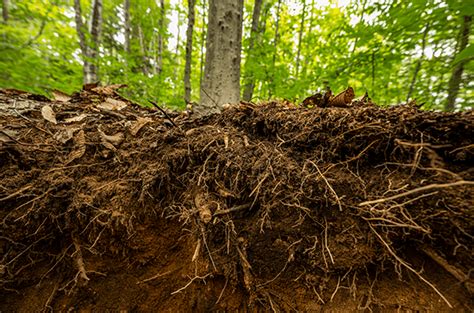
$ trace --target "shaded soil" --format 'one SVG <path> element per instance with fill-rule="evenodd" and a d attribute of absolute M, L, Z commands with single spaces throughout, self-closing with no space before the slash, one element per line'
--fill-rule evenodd
<path fill-rule="evenodd" d="M 397 311 L 402 310 L 473 311 L 474 173 L 474 112 L 452 113 L 425 112 L 406 105 L 382 109 L 370 103 L 354 102 L 350 107 L 302 108 L 281 101 L 258 105 L 243 103 L 227 108 L 223 113 L 201 118 L 168 111 L 173 124 L 159 111 L 135 106 L 117 94 L 114 87 L 98 87 L 55 101 L 12 90 L 0 90 L 0 254 L 0 312 L 66 311 L 212 311 L 216 310 L 267 311 Z"/>

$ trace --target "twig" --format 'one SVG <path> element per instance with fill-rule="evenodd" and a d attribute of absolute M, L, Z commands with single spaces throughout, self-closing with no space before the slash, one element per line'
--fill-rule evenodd
<path fill-rule="evenodd" d="M 434 290 L 445 302 L 450 308 L 454 308 L 453 307 L 443 294 L 430 282 L 426 279 L 396 254 L 392 249 L 385 241 L 382 237 L 374 228 L 369 222 L 368 224 L 371 229 L 381 242 L 387 249 L 390 255 L 392 255 L 399 263 L 419 277 L 419 278 Z"/>
<path fill-rule="evenodd" d="M 196 279 L 200 279 L 203 280 L 212 274 L 210 273 L 207 274 L 203 276 L 196 276 L 191 279 L 186 285 L 179 289 L 171 293 L 171 295 L 177 294 L 178 293 L 184 290 L 192 284 Z"/>
<path fill-rule="evenodd" d="M 367 201 L 360 203 L 359 202 L 359 206 L 371 205 L 393 200 L 398 198 L 403 197 L 416 193 L 423 191 L 440 188 L 445 188 L 463 185 L 474 185 L 474 181 L 467 181 L 461 180 L 463 181 L 452 182 L 454 183 L 436 184 L 432 184 L 413 189 L 400 194 L 385 198 L 375 200 Z"/>
<path fill-rule="evenodd" d="M 175 127 L 182 131 L 182 129 L 176 124 L 175 123 L 171 118 L 166 112 L 166 111 L 161 108 L 161 107 L 157 105 L 157 103 L 151 100 L 148 100 L 153 106 L 162 112 L 165 116 L 172 124 Z"/>
<path fill-rule="evenodd" d="M 213 216 L 223 215 L 225 214 L 232 213 L 238 211 L 247 209 L 251 207 L 251 203 L 247 203 L 247 204 L 238 205 L 228 209 L 222 210 L 221 210 L 214 212 Z"/>

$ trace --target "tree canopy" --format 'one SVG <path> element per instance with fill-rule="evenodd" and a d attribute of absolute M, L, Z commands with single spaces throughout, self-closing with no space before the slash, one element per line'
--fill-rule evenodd
<path fill-rule="evenodd" d="M 351 85 L 359 95 L 367 91 L 373 100 L 382 106 L 401 103 L 414 98 L 428 109 L 446 109 L 449 90 L 456 84 L 458 90 L 454 97 L 456 110 L 474 107 L 474 49 L 470 30 L 474 6 L 469 1 L 457 0 L 376 1 L 362 0 L 337 1 L 291 0 L 264 0 L 260 2 L 259 18 L 253 22 L 255 0 L 244 0 L 241 81 L 242 93 L 250 81 L 253 85 L 252 101 L 282 98 L 298 102 L 329 84 L 333 90 L 341 90 Z M 97 60 L 98 77 L 103 84 L 126 83 L 129 87 L 125 92 L 128 97 L 144 104 L 150 99 L 174 108 L 184 108 L 185 88 L 184 83 L 188 2 L 183 0 L 111 0 L 103 2 L 100 41 Z M 73 1 L 57 0 L 33 0 L 29 1 L 3 0 L 3 20 L 0 26 L 0 87 L 14 88 L 45 94 L 57 89 L 70 93 L 80 88 L 83 82 L 82 55 L 76 24 Z M 204 70 L 208 8 L 207 0 L 195 0 L 195 5 L 191 63 L 191 101 L 199 101 L 201 80 Z M 94 1 L 80 0 L 85 29 L 91 21 Z M 85 41 L 91 41 L 91 31 L 85 31 Z"/>

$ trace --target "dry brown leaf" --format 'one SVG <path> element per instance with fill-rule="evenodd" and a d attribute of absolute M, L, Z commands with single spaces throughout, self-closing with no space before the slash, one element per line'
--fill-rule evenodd
<path fill-rule="evenodd" d="M 130 132 L 134 137 L 139 132 L 141 128 L 147 124 L 147 123 L 152 122 L 152 119 L 148 117 L 142 118 L 143 117 L 138 117 L 136 122 L 130 127 Z"/>
<path fill-rule="evenodd" d="M 117 110 L 121 110 L 127 106 L 127 103 L 123 101 L 119 100 L 116 100 L 111 98 L 107 98 L 106 100 L 98 105 L 98 108 L 108 110 L 114 111 Z"/>
<path fill-rule="evenodd" d="M 53 110 L 49 105 L 42 106 L 41 113 L 44 119 L 54 124 L 57 124 L 56 118 L 55 114 Z"/>
<path fill-rule="evenodd" d="M 115 145 L 119 144 L 123 141 L 124 137 L 123 133 L 121 132 L 118 133 L 114 135 L 106 135 L 102 130 L 98 129 L 99 133 L 101 137 L 101 143 L 107 148 L 111 150 L 116 151 L 116 149 Z"/>
<path fill-rule="evenodd" d="M 96 92 L 96 93 L 110 96 L 114 95 L 116 90 L 125 87 L 127 87 L 127 85 L 123 84 L 112 84 L 114 85 L 102 86 L 92 88 L 92 91 Z"/>
<path fill-rule="evenodd" d="M 68 118 L 67 117 L 64 121 L 64 123 L 70 123 L 79 122 L 83 120 L 87 117 L 88 117 L 88 114 L 80 114 L 80 115 Z"/>
<path fill-rule="evenodd" d="M 66 128 L 66 129 L 56 132 L 53 138 L 58 141 L 64 144 L 65 143 L 71 139 L 73 138 L 73 134 L 80 128 Z"/>
<path fill-rule="evenodd" d="M 52 93 L 54 100 L 62 102 L 68 102 L 71 98 L 70 96 L 63 92 L 58 90 L 53 90 Z"/>
<path fill-rule="evenodd" d="M 347 89 L 341 92 L 332 98 L 331 99 L 329 103 L 329 106 L 341 107 L 345 107 L 351 104 L 351 103 L 355 96 L 354 91 L 352 87 L 348 87 Z"/>
<path fill-rule="evenodd" d="M 84 154 L 86 150 L 85 139 L 85 135 L 84 130 L 80 130 L 76 135 L 74 138 L 74 148 L 68 156 L 65 162 L 65 166 L 69 164 L 73 161 L 82 157 Z"/>

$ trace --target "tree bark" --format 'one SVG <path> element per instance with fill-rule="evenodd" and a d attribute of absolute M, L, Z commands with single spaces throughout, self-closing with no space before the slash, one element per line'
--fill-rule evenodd
<path fill-rule="evenodd" d="M 272 70 L 270 82 L 269 94 L 269 98 L 271 98 L 275 91 L 276 86 L 275 85 L 275 67 L 276 63 L 277 47 L 279 36 L 279 26 L 280 16 L 281 4 L 281 0 L 278 0 L 277 6 L 276 19 L 275 27 L 274 44 L 274 48 L 272 62 L 272 66 L 271 70 Z"/>
<path fill-rule="evenodd" d="M 412 80 L 409 89 L 406 100 L 407 104 L 412 94 L 413 93 L 415 84 L 416 84 L 417 76 L 421 68 L 421 65 L 424 58 L 426 43 L 426 39 L 429 29 L 429 24 L 430 23 L 426 24 L 422 39 L 422 54 L 418 60 L 417 61 Z"/>
<path fill-rule="evenodd" d="M 185 94 L 184 99 L 186 103 L 190 103 L 191 99 L 191 78 L 190 80 L 191 72 L 192 53 L 193 37 L 193 30 L 195 19 L 195 0 L 188 0 L 188 24 L 186 34 L 186 50 L 185 65 L 184 80 Z"/>
<path fill-rule="evenodd" d="M 82 11 L 81 7 L 80 0 L 74 0 L 75 19 L 76 29 L 79 39 L 79 43 L 82 55 L 83 61 L 83 83 L 86 84 L 90 82 L 88 80 L 90 67 L 89 58 L 89 51 L 86 39 L 85 33 L 85 29 L 82 18 Z"/>
<path fill-rule="evenodd" d="M 124 47 L 125 52 L 128 54 L 130 53 L 130 35 L 131 31 L 130 14 L 130 0 L 124 0 L 124 33 L 125 38 Z"/>
<path fill-rule="evenodd" d="M 6 25 L 8 23 L 9 17 L 9 0 L 3 0 L 2 5 L 2 13 L 3 21 Z"/>
<path fill-rule="evenodd" d="M 160 0 L 159 2 L 160 16 L 158 27 L 158 49 L 156 67 L 156 71 L 158 75 L 161 74 L 162 70 L 163 62 L 163 36 L 162 36 L 164 24 L 165 14 L 165 7 L 164 0 Z M 156 0 L 157 2 L 157 6 L 158 4 L 158 0 Z"/>
<path fill-rule="evenodd" d="M 90 67 L 86 81 L 86 83 L 94 83 L 98 82 L 98 56 L 99 52 L 100 40 L 102 29 L 102 0 L 94 0 L 93 2 L 91 23 L 90 30 L 91 38 L 91 42 L 89 51 L 90 63 Z"/>
<path fill-rule="evenodd" d="M 300 58 L 301 52 L 302 39 L 303 37 L 304 27 L 306 8 L 306 0 L 303 0 L 303 4 L 301 20 L 299 33 L 298 44 L 297 52 L 296 67 L 296 73 L 295 78 L 298 79 L 299 73 Z"/>
<path fill-rule="evenodd" d="M 208 0 L 202 0 L 202 11 L 203 9 L 202 22 L 203 28 L 201 32 L 201 38 L 200 57 L 200 77 L 199 86 L 203 85 L 202 84 L 202 80 L 204 73 L 204 48 L 206 40 L 206 30 L 204 29 L 204 25 L 206 25 L 206 11 L 207 13 L 206 6 L 206 1 Z"/>
<path fill-rule="evenodd" d="M 464 70 L 464 66 L 467 61 L 462 61 L 454 66 L 452 74 L 448 84 L 448 96 L 445 105 L 445 111 L 453 111 L 455 108 L 456 99 L 459 92 L 460 87 L 462 79 L 462 75 Z M 472 20 L 472 16 L 464 16 L 463 21 L 460 32 L 459 41 L 459 49 L 458 53 L 462 52 L 466 47 L 468 43 L 469 39 L 470 28 Z"/>
<path fill-rule="evenodd" d="M 148 70 L 148 59 L 145 45 L 143 32 L 140 25 L 138 25 L 138 36 L 140 49 L 141 59 L 142 57 L 142 62 L 141 69 L 142 67 L 142 72 L 144 75 L 148 75 L 149 71 Z"/>
<path fill-rule="evenodd" d="M 255 86 L 255 81 L 254 74 L 250 68 L 253 62 L 252 63 L 254 57 L 253 50 L 255 42 L 259 40 L 258 36 L 260 32 L 259 29 L 259 23 L 262 4 L 262 0 L 255 0 L 252 17 L 252 24 L 246 61 L 245 64 L 245 68 L 248 73 L 244 89 L 243 96 L 243 100 L 250 101 L 252 97 Z"/>
<path fill-rule="evenodd" d="M 207 31 L 205 71 L 201 87 L 201 101 L 196 107 L 196 113 L 199 115 L 209 114 L 220 111 L 225 103 L 237 103 L 240 99 L 240 71 L 242 27 L 243 13 L 243 0 L 210 0 L 208 13 L 209 19 Z"/>

